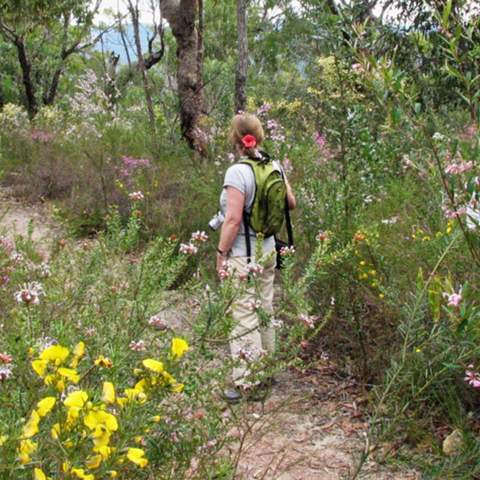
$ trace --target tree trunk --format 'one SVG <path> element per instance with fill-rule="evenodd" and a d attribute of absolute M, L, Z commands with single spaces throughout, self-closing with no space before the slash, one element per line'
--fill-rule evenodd
<path fill-rule="evenodd" d="M 198 61 L 198 34 L 196 26 L 198 0 L 160 0 L 162 15 L 167 19 L 177 43 L 177 82 L 180 107 L 180 118 L 182 134 L 191 148 L 204 153 L 206 145 L 206 139 L 200 127 L 200 123 L 203 111 L 203 89 L 202 80 L 199 76 Z"/>
<path fill-rule="evenodd" d="M 235 112 L 245 111 L 247 98 L 246 95 L 246 86 L 248 66 L 248 47 L 247 24 L 247 0 L 237 0 L 237 36 L 238 58 L 236 70 L 235 87 Z"/>
<path fill-rule="evenodd" d="M 139 14 L 138 5 L 138 0 L 136 1 L 135 5 L 129 0 L 128 5 L 132 21 L 134 32 L 134 37 L 137 54 L 138 67 L 140 71 L 142 78 L 144 92 L 146 101 L 150 127 L 153 133 L 155 133 L 155 117 L 152 98 L 150 88 L 150 83 L 148 77 L 143 55 L 140 34 Z"/>
<path fill-rule="evenodd" d="M 31 65 L 27 57 L 25 45 L 22 39 L 17 37 L 14 42 L 17 50 L 18 59 L 21 67 L 22 73 L 22 79 L 24 87 L 27 103 L 27 108 L 30 118 L 34 117 L 38 111 L 38 106 L 36 98 L 35 89 L 31 76 Z"/>

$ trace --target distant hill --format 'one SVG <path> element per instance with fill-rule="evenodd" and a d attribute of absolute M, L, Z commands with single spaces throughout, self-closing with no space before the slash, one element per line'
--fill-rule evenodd
<path fill-rule="evenodd" d="M 125 64 L 127 63 L 127 55 L 119 32 L 115 30 L 111 30 L 103 35 L 103 42 L 99 42 L 95 45 L 94 50 L 101 51 L 103 47 L 105 52 L 115 52 L 115 54 L 120 55 L 120 63 Z M 127 44 L 130 56 L 132 60 L 136 59 L 134 40 L 133 26 L 130 24 L 125 24 L 124 28 L 126 35 Z M 146 52 L 148 47 L 148 37 L 152 35 L 151 27 L 147 25 L 141 25 L 140 35 L 143 52 Z"/>

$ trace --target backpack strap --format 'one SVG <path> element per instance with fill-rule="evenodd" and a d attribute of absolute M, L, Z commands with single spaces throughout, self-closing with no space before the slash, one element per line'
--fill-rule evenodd
<path fill-rule="evenodd" d="M 294 245 L 293 231 L 290 214 L 290 210 L 288 202 L 288 197 L 286 197 L 285 200 L 285 211 L 286 225 L 288 240 L 288 246 L 291 247 Z"/>
<path fill-rule="evenodd" d="M 244 207 L 243 214 L 243 218 L 244 230 L 246 245 L 247 263 L 251 263 L 251 241 L 249 231 L 249 216 L 245 208 Z"/>

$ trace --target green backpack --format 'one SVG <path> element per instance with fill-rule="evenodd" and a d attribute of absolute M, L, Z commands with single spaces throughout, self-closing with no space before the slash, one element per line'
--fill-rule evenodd
<path fill-rule="evenodd" d="M 250 165 L 254 173 L 256 186 L 254 199 L 251 210 L 244 220 L 249 227 L 256 233 L 261 233 L 266 237 L 278 234 L 281 230 L 285 221 L 287 208 L 286 204 L 287 194 L 286 185 L 282 173 L 276 169 L 267 154 L 261 151 L 262 157 L 258 159 L 244 159 L 238 163 Z"/>

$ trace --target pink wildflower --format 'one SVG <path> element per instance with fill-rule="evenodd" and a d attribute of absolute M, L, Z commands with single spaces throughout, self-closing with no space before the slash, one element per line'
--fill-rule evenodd
<path fill-rule="evenodd" d="M 40 303 L 39 297 L 45 294 L 42 285 L 37 282 L 31 282 L 23 285 L 21 289 L 14 294 L 17 303 L 24 303 L 28 305 L 36 305 Z"/>
<path fill-rule="evenodd" d="M 195 231 L 197 232 L 193 232 L 191 236 L 191 241 L 194 242 L 205 243 L 208 239 L 209 238 L 205 231 Z"/>
<path fill-rule="evenodd" d="M 307 314 L 300 314 L 298 318 L 300 321 L 302 323 L 307 327 L 311 329 L 313 329 L 315 325 L 315 321 L 319 320 L 317 316 L 311 316 Z"/>
<path fill-rule="evenodd" d="M 233 268 L 231 264 L 231 263 L 226 260 L 227 261 L 224 261 L 219 272 L 218 273 L 220 279 L 223 280 L 230 277 L 231 276 L 233 272 Z"/>
<path fill-rule="evenodd" d="M 263 268 L 260 264 L 252 262 L 253 263 L 249 263 L 247 267 L 248 273 L 254 278 L 255 278 L 262 273 L 264 269 Z"/>
<path fill-rule="evenodd" d="M 467 368 L 469 369 L 465 371 L 465 376 L 464 380 L 469 383 L 472 387 L 476 388 L 480 388 L 480 373 L 476 372 L 473 371 L 473 365 L 469 365 Z"/>
<path fill-rule="evenodd" d="M 285 257 L 292 256 L 295 252 L 295 247 L 293 246 L 285 246 L 280 249 L 280 256 Z"/>
<path fill-rule="evenodd" d="M 327 232 L 320 230 L 317 235 L 316 238 L 317 241 L 323 242 L 328 240 L 329 238 L 329 236 Z"/>
<path fill-rule="evenodd" d="M 9 378 L 12 374 L 12 370 L 10 366 L 5 366 L 7 367 L 0 367 L 0 383 L 2 383 Z"/>
<path fill-rule="evenodd" d="M 139 352 L 140 351 L 145 351 L 146 349 L 146 345 L 144 341 L 142 340 L 137 340 L 139 341 L 134 341 L 130 342 L 129 347 L 131 350 Z"/>
<path fill-rule="evenodd" d="M 55 137 L 55 135 L 51 133 L 45 131 L 39 130 L 32 130 L 30 137 L 32 140 L 42 142 L 44 143 L 48 143 L 52 141 Z"/>
<path fill-rule="evenodd" d="M 1 353 L 0 351 L 0 363 L 9 364 L 12 362 L 12 356 L 9 355 L 5 353 Z"/>
<path fill-rule="evenodd" d="M 161 330 L 166 330 L 167 326 L 166 322 L 162 319 L 160 314 L 156 314 L 151 317 L 148 321 L 149 325 L 150 325 Z"/>
<path fill-rule="evenodd" d="M 186 244 L 182 243 L 179 249 L 180 253 L 188 255 L 194 255 L 198 252 L 198 248 L 192 243 L 190 243 Z"/>
<path fill-rule="evenodd" d="M 255 311 L 259 310 L 262 306 L 262 302 L 259 300 L 253 301 L 253 300 L 251 301 L 247 301 L 245 304 L 246 308 L 251 311 Z"/>
<path fill-rule="evenodd" d="M 129 194 L 129 199 L 133 201 L 139 201 L 144 200 L 145 197 L 141 191 L 137 191 Z"/>
<path fill-rule="evenodd" d="M 454 292 L 450 294 L 446 292 L 443 293 L 443 297 L 447 299 L 447 305 L 451 307 L 458 307 L 462 299 L 461 290 L 458 293 Z"/>

